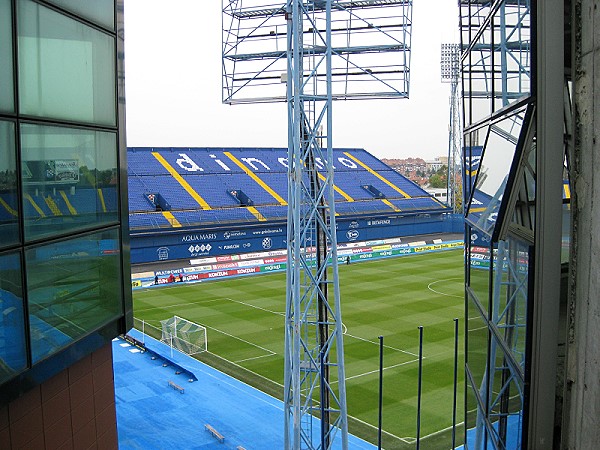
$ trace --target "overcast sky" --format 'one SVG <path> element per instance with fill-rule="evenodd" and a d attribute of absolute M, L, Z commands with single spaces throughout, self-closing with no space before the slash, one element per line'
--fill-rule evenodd
<path fill-rule="evenodd" d="M 287 147 L 287 114 L 284 102 L 270 105 L 222 105 L 221 100 L 221 0 L 125 0 L 125 45 L 127 129 L 128 146 L 178 147 Z M 355 101 L 333 102 L 333 147 L 353 147 L 364 148 L 380 158 L 420 157 L 428 159 L 448 154 L 449 85 L 440 82 L 440 43 L 458 42 L 458 12 L 456 0 L 414 0 L 410 99 L 377 101 Z"/>

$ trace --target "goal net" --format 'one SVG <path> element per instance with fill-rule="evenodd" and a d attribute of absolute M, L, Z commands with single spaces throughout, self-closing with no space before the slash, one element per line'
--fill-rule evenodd
<path fill-rule="evenodd" d="M 172 347 L 177 349 L 186 354 L 192 355 L 207 351 L 207 335 L 206 328 L 200 325 L 177 316 L 174 316 L 168 319 L 160 321 L 162 330 L 161 341 Z"/>

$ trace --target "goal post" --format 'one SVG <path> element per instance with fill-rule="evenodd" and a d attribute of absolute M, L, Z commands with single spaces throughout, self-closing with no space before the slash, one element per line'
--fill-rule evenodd
<path fill-rule="evenodd" d="M 201 325 L 178 316 L 174 316 L 168 319 L 161 320 L 161 341 L 172 347 L 177 349 L 182 352 L 189 355 L 193 355 L 207 351 L 207 331 L 205 327 Z"/>

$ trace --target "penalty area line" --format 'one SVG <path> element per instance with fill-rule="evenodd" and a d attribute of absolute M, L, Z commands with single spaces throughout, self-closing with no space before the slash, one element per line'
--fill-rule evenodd
<path fill-rule="evenodd" d="M 240 341 L 252 346 L 260 349 L 268 353 L 269 354 L 264 356 L 272 356 L 276 354 L 277 353 L 273 351 L 261 346 L 228 333 L 213 327 L 204 324 L 203 326 L 208 329 L 210 329 L 222 334 Z"/>
<path fill-rule="evenodd" d="M 387 348 L 392 350 L 410 355 L 414 357 L 418 357 L 419 355 L 412 352 L 400 349 L 390 346 L 384 344 L 384 348 Z M 379 345 L 379 342 L 375 342 L 361 337 L 345 333 L 344 333 L 346 336 L 359 340 L 375 345 Z M 425 359 L 425 357 L 422 358 Z"/>
<path fill-rule="evenodd" d="M 419 361 L 418 359 L 414 359 L 414 360 L 407 361 L 402 363 L 400 363 L 386 367 L 383 368 L 384 371 L 390 369 L 391 369 L 409 364 L 414 363 Z M 345 378 L 346 381 L 349 380 L 369 375 L 379 372 L 379 368 L 371 371 L 352 376 L 348 377 Z M 338 379 L 329 383 L 331 384 L 338 383 Z"/>
<path fill-rule="evenodd" d="M 257 309 L 270 313 L 277 315 L 283 316 L 286 314 L 281 312 L 277 312 L 270 310 L 244 302 L 236 300 L 233 299 L 228 297 L 224 297 L 224 299 L 228 300 L 235 303 L 242 304 L 242 305 Z"/>
<path fill-rule="evenodd" d="M 414 443 L 406 439 L 393 434 L 383 429 L 382 428 L 382 433 L 401 441 L 406 444 L 409 444 Z M 371 424 L 355 417 L 353 416 L 348 416 L 349 418 L 369 427 L 378 430 L 378 427 Z"/>

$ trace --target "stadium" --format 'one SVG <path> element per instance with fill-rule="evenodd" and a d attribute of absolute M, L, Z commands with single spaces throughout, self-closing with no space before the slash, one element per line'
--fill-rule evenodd
<path fill-rule="evenodd" d="M 147 20 L 151 2 L 143 1 L 134 15 L 153 32 L 137 43 L 148 59 L 136 79 L 136 52 L 125 51 L 124 1 L 0 0 L 0 323 L 0 449 L 305 448 L 346 448 L 589 449 L 600 448 L 598 292 L 597 112 L 599 78 L 594 75 L 599 53 L 596 5 L 592 1 L 458 0 L 457 43 L 441 45 L 441 79 L 450 89 L 447 207 L 376 159 L 380 136 L 407 149 L 400 117 L 391 117 L 394 125 L 381 134 L 364 106 L 342 125 L 351 128 L 352 141 L 335 140 L 333 101 L 407 99 L 422 78 L 411 67 L 413 32 L 412 0 L 294 1 L 266 5 L 261 0 L 223 1 L 212 18 L 212 1 L 194 16 L 165 3 L 155 23 Z M 210 39 L 171 43 L 167 25 L 197 32 L 221 14 L 219 51 L 220 104 L 282 103 L 288 115 L 242 131 L 251 116 L 232 114 L 218 123 L 238 141 L 205 140 L 208 124 L 189 113 L 196 139 L 180 141 L 184 121 L 168 127 L 177 97 L 215 117 L 217 109 L 187 85 L 207 87 Z M 446 119 L 428 113 L 410 112 L 419 140 L 429 141 L 428 131 Z M 414 41 L 437 34 L 434 26 L 415 22 Z M 150 112 L 139 141 L 132 132 L 143 108 Z M 146 79 L 152 81 L 141 102 L 133 95 Z M 177 62 L 203 62 L 187 72 L 175 69 Z M 149 138 L 157 129 L 171 132 L 166 140 Z M 125 53 L 128 57 L 126 132 Z M 165 97 L 167 109 L 152 103 Z"/>
<path fill-rule="evenodd" d="M 194 346 L 184 339 L 174 346 L 194 347 L 195 357 L 281 400 L 283 392 L 283 312 L 285 308 L 285 274 L 286 267 L 287 149 L 263 148 L 128 148 L 129 192 L 134 323 L 137 330 L 168 343 L 163 330 L 167 319 L 187 320 L 204 328 L 209 340 Z M 385 334 L 386 380 L 391 380 L 389 390 L 396 391 L 394 378 L 413 378 L 418 361 L 418 337 L 415 319 L 429 332 L 425 350 L 437 353 L 425 362 L 427 387 L 444 394 L 433 401 L 434 392 L 424 392 L 424 417 L 439 417 L 439 407 L 447 410 L 443 420 L 428 420 L 422 431 L 433 439 L 450 441 L 453 379 L 443 380 L 444 390 L 433 381 L 454 359 L 454 317 L 460 315 L 461 299 L 462 219 L 426 192 L 362 149 L 335 149 L 334 154 L 336 223 L 338 232 L 338 259 L 344 270 L 341 277 L 344 307 L 349 311 L 344 320 L 348 373 L 351 432 L 376 443 L 377 418 L 378 336 Z M 385 448 L 404 448 L 415 441 L 415 417 L 417 393 L 416 377 L 399 391 L 384 411 L 390 426 L 383 427 Z M 409 279 L 419 277 L 424 264 L 437 267 L 434 275 L 424 286 L 418 282 L 413 294 L 393 295 L 411 284 Z M 392 316 L 403 315 L 405 327 L 389 329 L 379 304 Z M 423 297 L 421 304 L 414 305 L 414 320 L 409 317 L 414 294 Z M 410 404 L 411 415 L 402 410 L 398 397 Z M 222 417 L 217 428 L 228 430 L 229 417 Z M 453 300 L 435 306 L 447 297 Z M 366 321 L 364 314 L 374 316 Z"/>

